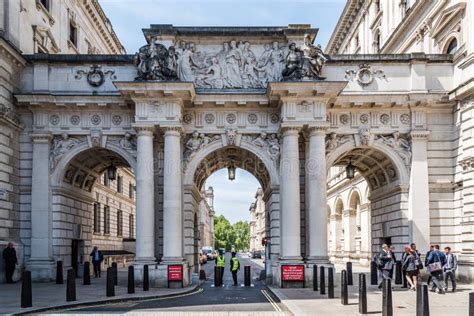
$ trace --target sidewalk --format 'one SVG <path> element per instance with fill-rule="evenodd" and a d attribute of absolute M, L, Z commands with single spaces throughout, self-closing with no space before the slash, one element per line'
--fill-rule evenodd
<path fill-rule="evenodd" d="M 337 272 L 335 276 L 336 287 L 334 291 L 335 295 L 335 299 L 327 299 L 327 290 L 325 295 L 321 295 L 309 288 L 301 289 L 283 289 L 270 285 L 269 288 L 294 315 L 315 315 L 315 313 L 322 315 L 359 315 L 358 310 L 358 282 L 359 278 L 358 273 L 362 272 L 366 274 L 367 283 L 370 284 L 370 276 L 367 269 L 354 266 L 354 270 L 353 277 L 354 285 L 349 287 L 349 305 L 345 306 L 341 305 L 340 271 L 344 268 L 341 264 L 335 266 Z M 472 285 L 458 284 L 457 292 L 453 293 L 449 292 L 443 296 L 429 291 L 430 315 L 468 315 L 469 294 L 473 289 Z M 393 299 L 393 309 L 394 315 L 414 315 L 416 312 L 416 293 L 401 289 L 401 285 L 394 285 L 394 290 L 392 291 Z M 368 310 L 369 314 L 378 315 L 382 315 L 382 292 L 375 286 L 367 285 L 367 292 Z"/>
<path fill-rule="evenodd" d="M 32 283 L 33 308 L 21 308 L 21 281 L 14 284 L 2 284 L 0 287 L 0 314 L 13 314 L 38 312 L 46 309 L 57 308 L 63 308 L 86 305 L 97 303 L 116 302 L 131 300 L 138 300 L 171 296 L 188 293 L 194 291 L 199 285 L 198 279 L 193 277 L 193 284 L 187 288 L 179 289 L 153 288 L 146 292 L 140 287 L 135 287 L 135 294 L 127 294 L 127 270 L 118 270 L 118 286 L 115 286 L 115 297 L 106 297 L 106 275 L 104 272 L 101 279 L 91 278 L 91 285 L 82 285 L 82 278 L 76 279 L 76 296 L 77 300 L 73 302 L 66 302 L 66 278 L 64 284 L 58 285 L 54 283 Z"/>

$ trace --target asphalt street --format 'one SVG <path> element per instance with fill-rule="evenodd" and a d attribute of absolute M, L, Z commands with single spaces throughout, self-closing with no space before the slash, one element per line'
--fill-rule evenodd
<path fill-rule="evenodd" d="M 125 313 L 130 312 L 134 313 L 149 312 L 157 313 L 166 312 L 198 312 L 202 313 L 225 312 L 260 312 L 266 315 L 272 314 L 277 315 L 292 315 L 265 286 L 258 278 L 262 269 L 245 255 L 238 257 L 241 264 L 241 268 L 238 274 L 239 286 L 233 286 L 233 282 L 229 264 L 230 260 L 230 254 L 226 254 L 226 267 L 224 275 L 224 287 L 214 287 L 214 262 L 209 262 L 203 265 L 207 278 L 206 282 L 194 292 L 190 294 L 181 295 L 177 297 L 169 298 L 101 305 L 64 311 L 58 311 L 58 313 Z M 252 273 L 252 287 L 243 287 L 244 279 L 244 265 L 250 265 Z"/>

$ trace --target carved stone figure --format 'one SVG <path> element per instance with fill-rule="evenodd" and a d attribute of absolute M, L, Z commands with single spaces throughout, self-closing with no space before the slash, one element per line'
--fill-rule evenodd
<path fill-rule="evenodd" d="M 241 53 L 238 48 L 235 41 L 230 41 L 230 49 L 226 56 L 226 65 L 227 83 L 230 88 L 240 88 L 243 86 L 242 79 L 240 71 L 240 65 L 242 62 L 242 58 Z"/>
<path fill-rule="evenodd" d="M 216 140 L 218 140 L 222 137 L 219 135 L 209 136 L 204 134 L 200 134 L 196 131 L 194 131 L 190 137 L 186 142 L 185 144 L 184 159 L 186 161 L 190 161 L 197 151 L 203 148 L 209 144 Z"/>
<path fill-rule="evenodd" d="M 379 140 L 385 144 L 391 147 L 401 156 L 405 163 L 405 164 L 409 165 L 411 160 L 411 146 L 408 140 L 407 140 L 401 136 L 399 132 L 394 132 L 393 134 L 389 136 L 385 136 L 379 135 L 377 136 L 377 140 Z"/>
<path fill-rule="evenodd" d="M 227 129 L 226 132 L 227 139 L 228 145 L 236 145 L 237 131 L 236 131 L 232 129 Z"/>
<path fill-rule="evenodd" d="M 350 135 L 339 135 L 339 137 L 336 133 L 332 133 L 328 135 L 326 142 L 326 151 L 331 151 L 348 142 L 352 140 L 354 136 Z"/>
<path fill-rule="evenodd" d="M 370 129 L 367 127 L 362 127 L 359 130 L 360 145 L 368 146 L 370 142 L 371 134 Z"/>
<path fill-rule="evenodd" d="M 61 136 L 55 136 L 52 141 L 51 156 L 50 163 L 50 167 L 53 168 L 66 152 L 67 152 L 82 141 L 76 138 L 72 138 L 66 133 L 62 133 Z"/>
<path fill-rule="evenodd" d="M 135 62 L 138 69 L 138 75 L 136 80 L 173 80 L 177 78 L 175 70 L 173 69 L 174 65 L 170 65 L 170 61 L 172 61 L 174 57 L 170 57 L 169 50 L 163 45 L 153 40 L 151 40 L 150 44 L 141 47 L 135 57 Z M 175 53 L 173 47 L 171 54 Z"/>
<path fill-rule="evenodd" d="M 127 132 L 124 136 L 124 137 L 119 140 L 119 142 L 118 142 L 120 147 L 126 150 L 136 150 L 136 143 L 134 139 L 133 138 L 132 134 L 131 134 Z"/>
<path fill-rule="evenodd" d="M 190 43 L 186 45 L 181 53 L 177 69 L 177 73 L 178 77 L 181 81 L 185 81 L 194 82 L 195 78 L 194 69 L 198 68 L 197 64 L 194 59 L 194 54 L 196 50 L 194 43 Z"/>
<path fill-rule="evenodd" d="M 279 47 L 279 43 L 277 42 L 273 42 L 272 44 L 272 48 L 269 59 L 269 62 L 271 66 L 271 73 L 267 75 L 269 76 L 269 81 L 277 82 L 282 80 L 282 72 L 284 68 L 285 57 L 284 54 L 283 50 Z"/>
<path fill-rule="evenodd" d="M 263 132 L 251 142 L 257 146 L 262 147 L 266 146 L 267 136 L 268 135 L 264 132 Z"/>
<path fill-rule="evenodd" d="M 205 74 L 199 76 L 196 82 L 196 86 L 200 87 L 213 88 L 218 88 L 220 89 L 224 87 L 224 82 L 222 69 L 216 56 L 211 59 L 211 65 L 206 69 Z"/>
<path fill-rule="evenodd" d="M 278 138 L 276 134 L 272 134 L 268 135 L 264 132 L 256 136 L 247 135 L 243 137 L 244 140 L 264 149 L 265 149 L 272 160 L 277 160 L 280 154 L 280 144 Z"/>
<path fill-rule="evenodd" d="M 293 42 L 289 46 L 289 52 L 286 58 L 286 65 L 282 73 L 283 79 L 288 80 L 314 79 L 319 80 L 326 79 L 321 76 L 323 67 L 327 59 L 322 50 L 320 45 L 316 46 L 313 45 L 309 34 L 306 34 L 304 38 L 304 44 L 298 47 Z"/>

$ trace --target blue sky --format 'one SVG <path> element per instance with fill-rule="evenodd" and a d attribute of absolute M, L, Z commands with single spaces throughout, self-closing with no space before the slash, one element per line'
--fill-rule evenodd
<path fill-rule="evenodd" d="M 142 32 L 142 28 L 147 28 L 151 24 L 172 24 L 176 26 L 285 26 L 289 24 L 309 24 L 320 29 L 316 41 L 325 48 L 347 0 L 200 0 L 100 0 L 101 5 L 110 20 L 119 38 L 129 54 L 134 54 L 145 42 Z M 248 209 L 260 184 L 251 174 L 238 168 L 236 180 L 232 182 L 227 179 L 227 170 L 223 169 L 210 176 L 205 186 L 213 186 L 215 191 L 215 209 L 218 214 L 222 214 L 233 223 L 239 220 L 249 220 L 249 215 Z"/>
<path fill-rule="evenodd" d="M 314 27 L 319 28 L 319 32 L 316 42 L 325 47 L 336 24 L 345 4 L 346 0 L 100 0 L 100 4 L 111 21 L 119 38 L 129 54 L 135 53 L 145 42 L 141 29 L 146 28 L 151 24 L 172 24 L 176 26 L 285 26 L 289 24 L 310 24 Z"/>

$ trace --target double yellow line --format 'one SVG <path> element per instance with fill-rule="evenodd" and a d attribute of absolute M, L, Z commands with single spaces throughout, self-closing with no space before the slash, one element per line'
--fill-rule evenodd
<path fill-rule="evenodd" d="M 282 311 L 281 309 L 271 296 L 267 291 L 268 290 L 261 290 L 262 293 L 270 303 L 277 312 L 281 312 Z"/>

